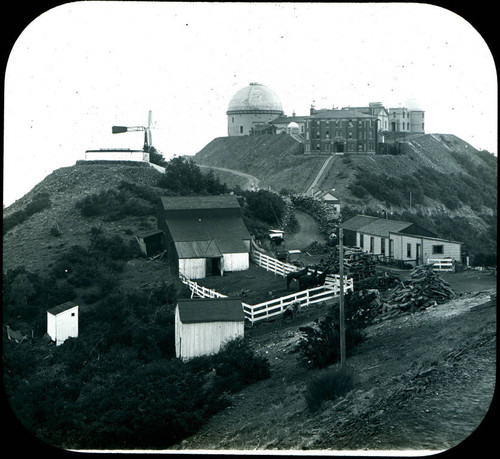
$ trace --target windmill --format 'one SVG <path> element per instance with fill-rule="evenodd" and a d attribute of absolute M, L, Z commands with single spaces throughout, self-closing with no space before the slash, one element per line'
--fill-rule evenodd
<path fill-rule="evenodd" d="M 123 126 L 112 126 L 112 133 L 114 134 L 126 132 L 132 132 L 143 131 L 145 132 L 144 139 L 144 143 L 143 152 L 149 152 L 149 149 L 152 145 L 151 127 L 152 121 L 152 113 L 150 109 L 148 116 L 148 126 L 133 126 L 129 127 Z"/>

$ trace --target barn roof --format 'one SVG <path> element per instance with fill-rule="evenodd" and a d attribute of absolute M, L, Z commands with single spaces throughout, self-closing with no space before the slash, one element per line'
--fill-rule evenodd
<path fill-rule="evenodd" d="M 56 315 L 60 313 L 78 306 L 78 305 L 70 301 L 64 303 L 57 306 L 51 308 L 46 311 L 52 315 Z"/>
<path fill-rule="evenodd" d="M 200 299 L 178 300 L 178 306 L 180 321 L 185 324 L 190 323 L 221 322 L 243 322 L 245 318 L 241 300 L 229 298 L 206 298 Z"/>
<path fill-rule="evenodd" d="M 207 209 L 240 209 L 240 205 L 236 196 L 234 195 L 211 195 L 209 196 L 190 196 L 172 197 L 168 196 L 161 197 L 161 204 L 164 210 L 184 210 Z"/>
<path fill-rule="evenodd" d="M 182 259 L 193 258 L 218 258 L 222 256 L 222 254 L 215 240 L 208 241 L 186 241 L 174 242 L 178 257 Z"/>

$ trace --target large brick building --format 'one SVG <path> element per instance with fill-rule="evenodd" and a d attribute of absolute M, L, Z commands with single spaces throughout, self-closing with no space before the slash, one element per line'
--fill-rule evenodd
<path fill-rule="evenodd" d="M 375 154 L 378 140 L 378 120 L 377 116 L 365 114 L 358 111 L 348 109 L 316 110 L 312 107 L 310 115 L 305 122 L 305 133 L 304 137 L 305 153 L 324 153 L 328 154 L 343 153 Z"/>

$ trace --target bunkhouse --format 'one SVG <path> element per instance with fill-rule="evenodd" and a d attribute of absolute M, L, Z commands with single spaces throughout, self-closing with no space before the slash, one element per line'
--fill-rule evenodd
<path fill-rule="evenodd" d="M 414 265 L 428 264 L 429 260 L 450 259 L 461 262 L 461 243 L 440 238 L 434 233 L 414 223 L 362 215 L 358 215 L 341 224 L 344 234 L 344 245 L 359 247 L 366 252 L 389 259 L 402 261 Z"/>
<path fill-rule="evenodd" d="M 78 337 L 78 320 L 79 306 L 71 301 L 59 305 L 47 310 L 47 333 L 57 346 L 63 344 L 66 339 Z"/>
<path fill-rule="evenodd" d="M 178 300 L 175 312 L 175 337 L 176 357 L 185 360 L 199 356 L 217 354 L 223 345 L 236 338 L 244 336 L 244 314 L 241 300 L 228 298 L 199 298 Z"/>
<path fill-rule="evenodd" d="M 242 217 L 242 210 L 237 197 L 233 195 L 222 195 L 220 196 L 200 196 L 162 197 L 159 208 L 158 221 L 158 229 L 163 230 L 163 246 L 171 260 L 176 263 L 180 272 L 190 279 L 199 279 L 212 275 L 221 275 L 226 272 L 249 270 L 250 236 Z"/>

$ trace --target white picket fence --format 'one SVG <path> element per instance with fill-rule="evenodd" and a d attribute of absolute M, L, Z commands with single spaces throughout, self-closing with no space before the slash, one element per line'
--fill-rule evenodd
<path fill-rule="evenodd" d="M 448 272 L 453 272 L 455 271 L 454 262 L 452 258 L 434 259 L 432 259 L 428 258 L 427 260 L 427 264 L 433 265 L 432 266 L 433 271 Z"/>
<path fill-rule="evenodd" d="M 298 292 L 254 305 L 242 303 L 245 317 L 252 325 L 259 321 L 266 320 L 279 315 L 290 305 L 297 302 L 300 308 L 316 303 L 329 301 L 337 298 L 340 294 L 340 277 L 337 275 L 328 275 L 324 285 Z M 253 254 L 257 265 L 263 267 L 269 271 L 286 276 L 286 273 L 299 270 L 296 266 L 287 264 L 279 261 L 259 252 L 254 251 Z M 183 273 L 179 272 L 179 276 L 181 281 L 188 286 L 191 291 L 191 297 L 195 296 L 203 298 L 227 298 L 227 296 L 216 291 L 199 285 L 194 281 L 187 278 Z M 353 291 L 353 280 L 344 276 L 344 292 Z"/>

